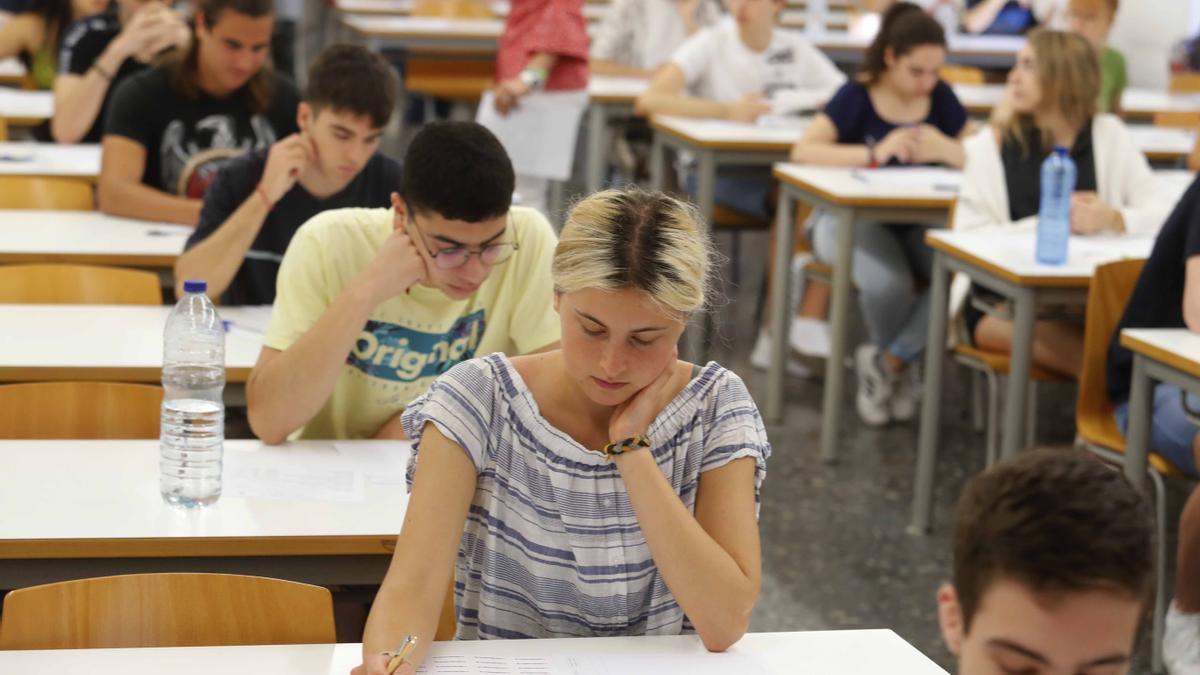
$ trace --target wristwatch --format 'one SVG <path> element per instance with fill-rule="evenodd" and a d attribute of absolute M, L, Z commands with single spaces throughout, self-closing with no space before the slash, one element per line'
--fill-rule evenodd
<path fill-rule="evenodd" d="M 527 67 L 519 73 L 518 78 L 532 90 L 539 90 L 545 85 L 545 81 L 547 77 L 547 73 L 545 70 L 532 67 Z"/>
<path fill-rule="evenodd" d="M 606 445 L 603 452 L 605 459 L 610 460 L 617 456 L 633 450 L 650 447 L 651 443 L 649 438 L 645 434 L 641 434 L 621 440 Z"/>

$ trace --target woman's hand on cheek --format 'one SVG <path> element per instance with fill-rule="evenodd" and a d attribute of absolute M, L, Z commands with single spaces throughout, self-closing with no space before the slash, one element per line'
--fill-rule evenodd
<path fill-rule="evenodd" d="M 678 358 L 678 349 L 676 345 L 672 350 L 671 357 L 655 379 L 624 402 L 614 408 L 609 425 L 609 441 L 614 442 L 645 433 L 649 426 L 668 401 L 671 389 L 670 385 L 673 379 Z"/>

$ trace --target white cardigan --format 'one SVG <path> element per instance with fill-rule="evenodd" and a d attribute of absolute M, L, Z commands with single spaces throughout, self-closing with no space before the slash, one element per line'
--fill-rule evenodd
<path fill-rule="evenodd" d="M 1138 149 L 1123 122 L 1112 114 L 1097 114 L 1092 121 L 1093 148 L 1098 198 L 1121 211 L 1128 234 L 1146 237 L 1155 236 L 1173 206 L 1173 201 L 1153 174 L 1143 153 Z M 987 126 L 963 142 L 966 158 L 963 183 L 955 208 L 952 227 L 957 230 L 971 230 L 990 227 L 1018 226 L 1031 228 L 1036 226 L 1037 215 L 1014 222 L 1010 220 L 1009 199 L 1005 173 L 993 127 Z M 952 281 L 950 310 L 952 317 L 957 317 L 963 306 L 969 287 L 969 280 L 960 274 Z"/>

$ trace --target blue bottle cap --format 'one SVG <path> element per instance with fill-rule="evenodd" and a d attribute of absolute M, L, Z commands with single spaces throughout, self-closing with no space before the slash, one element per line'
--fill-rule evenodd
<path fill-rule="evenodd" d="M 1068 156 L 1069 150 L 1066 146 L 1060 145 L 1056 145 L 1053 149 L 1054 153 L 1061 157 Z"/>
<path fill-rule="evenodd" d="M 207 288 L 207 283 L 203 280 L 185 280 L 183 288 L 184 292 L 188 294 L 197 293 L 205 293 Z"/>

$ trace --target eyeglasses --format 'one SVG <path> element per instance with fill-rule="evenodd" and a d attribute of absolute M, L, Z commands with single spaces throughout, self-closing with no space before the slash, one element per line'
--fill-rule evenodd
<path fill-rule="evenodd" d="M 473 256 L 478 256 L 482 264 L 486 266 L 494 266 L 506 262 L 519 248 L 518 241 L 493 243 L 482 247 L 453 246 L 436 250 L 426 243 L 426 249 L 430 251 L 430 256 L 439 269 L 447 270 L 462 267 Z M 409 221 L 425 242 L 424 236 L 416 226 L 415 218 L 410 217 Z"/>

